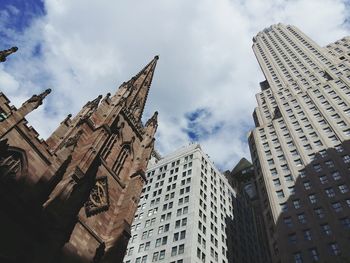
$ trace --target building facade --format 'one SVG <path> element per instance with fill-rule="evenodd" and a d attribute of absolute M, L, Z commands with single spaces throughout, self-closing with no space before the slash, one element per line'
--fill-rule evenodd
<path fill-rule="evenodd" d="M 50 90 L 33 96 L 17 109 L 12 105 L 4 94 L 0 93 L 0 234 L 0 261 L 7 263 L 28 262 L 37 263 L 60 262 L 64 263 L 103 262 L 121 262 L 130 236 L 130 229 L 145 180 L 145 172 L 148 160 L 152 152 L 157 124 L 157 113 L 143 125 L 141 119 L 158 58 L 156 56 L 151 62 L 129 81 L 122 84 L 114 95 L 108 94 L 104 97 L 100 96 L 86 104 L 75 117 L 68 116 L 47 140 L 38 139 L 38 134 L 32 127 L 28 126 L 25 116 L 42 104 L 45 97 L 49 94 Z M 12 49 L 1 53 L 1 61 L 6 60 L 6 56 L 16 49 Z"/>
<path fill-rule="evenodd" d="M 350 148 L 349 144 L 350 134 L 350 38 L 347 37 L 325 47 L 320 46 L 294 26 L 279 24 L 265 29 L 257 34 L 253 39 L 253 49 L 266 80 L 261 83 L 261 92 L 256 95 L 258 105 L 253 114 L 256 127 L 250 134 L 249 141 L 263 213 L 265 219 L 273 262 L 349 262 L 350 258 L 349 242 L 350 234 L 350 169 Z"/>
<path fill-rule="evenodd" d="M 236 194 L 235 198 L 232 198 L 233 214 L 233 220 L 231 223 L 227 222 L 227 225 L 232 226 L 232 230 L 228 231 L 229 252 L 234 263 L 267 263 L 271 262 L 269 251 L 268 242 L 261 206 L 260 199 L 256 189 L 254 167 L 249 161 L 244 158 L 243 157 L 231 171 L 226 171 L 225 175 Z"/>
<path fill-rule="evenodd" d="M 143 190 L 131 232 L 132 236 L 128 245 L 128 249 L 124 259 L 124 263 L 143 263 L 154 262 L 179 263 L 215 262 L 226 263 L 232 262 L 229 257 L 227 241 L 227 229 L 226 222 L 233 219 L 232 197 L 234 199 L 234 192 L 227 180 L 215 167 L 198 144 L 192 144 L 177 151 L 161 159 L 147 170 L 147 182 Z"/>

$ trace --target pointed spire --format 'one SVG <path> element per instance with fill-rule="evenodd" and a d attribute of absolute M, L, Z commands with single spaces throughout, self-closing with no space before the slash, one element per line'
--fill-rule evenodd
<path fill-rule="evenodd" d="M 45 91 L 38 95 L 33 95 L 30 99 L 25 102 L 26 103 L 38 102 L 38 106 L 42 104 L 42 102 L 45 98 L 47 95 L 51 93 L 51 89 L 46 89 Z"/>
<path fill-rule="evenodd" d="M 152 117 L 146 122 L 145 126 L 147 127 L 151 125 L 154 127 L 158 126 L 157 125 L 157 121 L 158 113 L 157 110 Z"/>
<path fill-rule="evenodd" d="M 155 56 L 153 60 L 148 64 L 136 75 L 129 81 L 126 84 L 130 92 L 126 100 L 126 106 L 136 120 L 140 121 L 141 119 L 144 108 L 147 98 L 153 77 L 154 72 L 159 56 Z"/>
<path fill-rule="evenodd" d="M 85 105 L 84 107 L 89 107 L 90 109 L 94 109 L 98 107 L 99 103 L 103 96 L 101 95 L 100 95 L 92 101 L 88 101 Z"/>
<path fill-rule="evenodd" d="M 38 95 L 33 95 L 32 97 L 22 104 L 22 105 L 18 110 L 17 112 L 23 117 L 40 106 L 47 95 L 51 93 L 51 89 L 48 89 Z"/>
<path fill-rule="evenodd" d="M 4 62 L 6 61 L 6 57 L 17 51 L 18 49 L 17 47 L 13 47 L 11 48 L 6 50 L 0 51 L 0 62 Z"/>

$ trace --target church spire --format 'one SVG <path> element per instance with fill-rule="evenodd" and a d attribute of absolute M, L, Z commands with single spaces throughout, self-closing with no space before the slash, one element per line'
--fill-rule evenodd
<path fill-rule="evenodd" d="M 142 115 L 149 91 L 153 77 L 156 65 L 159 58 L 158 56 L 155 56 L 153 60 L 148 64 L 136 75 L 130 80 L 126 83 L 128 91 L 131 92 L 127 95 L 125 106 L 137 121 L 141 120 Z"/>

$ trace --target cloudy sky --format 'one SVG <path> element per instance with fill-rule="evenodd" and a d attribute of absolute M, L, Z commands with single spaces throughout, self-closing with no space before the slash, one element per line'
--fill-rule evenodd
<path fill-rule="evenodd" d="M 130 78 L 156 55 L 160 56 L 144 115 L 146 120 L 155 110 L 159 110 L 159 126 L 156 146 L 159 152 L 164 155 L 179 147 L 194 141 L 199 142 L 214 162 L 222 169 L 231 169 L 242 156 L 250 158 L 247 142 L 247 134 L 253 127 L 252 112 L 256 104 L 255 95 L 259 90 L 259 83 L 263 78 L 251 48 L 253 35 L 272 24 L 281 22 L 295 25 L 323 46 L 350 34 L 350 2 L 343 0 L 169 0 L 124 0 L 1 0 L 0 5 L 0 50 L 15 45 L 19 47 L 19 51 L 0 66 L 0 90 L 8 96 L 14 105 L 19 106 L 30 96 L 50 87 L 53 91 L 41 107 L 29 116 L 30 124 L 37 129 L 43 138 L 47 137 L 67 114 L 76 113 L 85 102 L 108 92 L 114 92 L 119 85 Z"/>

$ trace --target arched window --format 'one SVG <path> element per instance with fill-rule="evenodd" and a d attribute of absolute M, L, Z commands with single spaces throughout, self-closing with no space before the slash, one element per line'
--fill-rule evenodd
<path fill-rule="evenodd" d="M 112 169 L 116 174 L 118 176 L 121 171 L 127 158 L 131 152 L 131 148 L 130 144 L 124 144 L 112 168 Z"/>
<path fill-rule="evenodd" d="M 12 149 L 9 149 L 4 157 L 0 159 L 0 178 L 1 180 L 18 179 L 23 176 L 26 172 L 27 168 L 27 164 L 26 155 L 24 151 L 20 149 L 10 148 Z"/>

